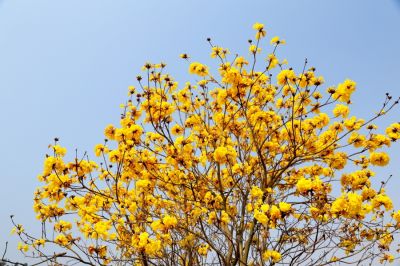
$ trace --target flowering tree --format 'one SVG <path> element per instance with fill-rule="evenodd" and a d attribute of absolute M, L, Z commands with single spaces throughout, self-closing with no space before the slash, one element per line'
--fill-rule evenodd
<path fill-rule="evenodd" d="M 374 168 L 386 166 L 390 157 L 382 150 L 400 138 L 400 123 L 394 123 L 380 134 L 373 121 L 389 112 L 399 102 L 387 94 L 383 104 L 368 120 L 349 115 L 352 95 L 357 84 L 351 80 L 323 89 L 324 79 L 305 63 L 303 69 L 296 73 L 285 61 L 277 59 L 277 48 L 286 42 L 277 37 L 270 39 L 271 50 L 262 66 L 255 63 L 261 54 L 261 41 L 267 35 L 263 25 L 256 23 L 253 27 L 256 32 L 255 41 L 249 41 L 249 58 L 238 56 L 228 59 L 228 50 L 215 45 L 208 39 L 212 51 L 211 56 L 220 62 L 219 70 L 213 72 L 204 64 L 190 61 L 188 54 L 181 55 L 189 64 L 189 72 L 199 80 L 181 86 L 165 72 L 165 64 L 144 64 L 144 77 L 137 76 L 139 87 L 129 86 L 129 99 L 124 105 L 119 127 L 108 125 L 105 130 L 105 142 L 93 148 L 99 163 L 89 159 L 86 153 L 68 162 L 64 160 L 66 149 L 60 146 L 57 139 L 51 147 L 53 155 L 46 155 L 43 172 L 38 176 L 43 185 L 35 191 L 34 209 L 43 225 L 42 236 L 35 237 L 25 232 L 23 226 L 14 222 L 14 230 L 21 239 L 19 248 L 25 255 L 45 263 L 103 265 L 318 265 L 371 262 L 392 262 L 391 244 L 400 227 L 400 212 L 394 212 L 391 199 L 385 193 L 386 179 L 375 178 Z"/>

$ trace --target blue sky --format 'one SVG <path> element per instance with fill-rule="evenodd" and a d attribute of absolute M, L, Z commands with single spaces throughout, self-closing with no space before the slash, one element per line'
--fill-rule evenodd
<path fill-rule="evenodd" d="M 120 111 L 118 107 L 125 99 L 128 85 L 135 84 L 135 78 L 144 62 L 166 62 L 170 73 L 182 84 L 188 79 L 187 64 L 178 58 L 180 53 L 187 52 L 196 60 L 209 63 L 209 47 L 205 39 L 210 36 L 216 44 L 227 47 L 234 53 L 247 54 L 247 39 L 253 37 L 252 24 L 257 21 L 265 24 L 270 37 L 278 34 L 288 42 L 278 53 L 295 68 L 300 69 L 305 57 L 324 77 L 328 85 L 334 85 L 349 77 L 358 82 L 358 90 L 354 95 L 353 115 L 368 117 L 382 102 L 386 92 L 400 97 L 400 89 L 398 79 L 400 71 L 400 2 L 393 0 L 339 0 L 331 1 L 309 0 L 249 1 L 205 0 L 201 1 L 67 0 L 0 0 L 0 137 L 2 150 L 0 157 L 2 191 L 0 195 L 0 251 L 6 241 L 10 241 L 9 258 L 21 258 L 14 248 L 17 242 L 15 237 L 9 235 L 11 224 L 8 217 L 14 213 L 16 220 L 24 223 L 28 231 L 39 233 L 39 223 L 35 220 L 32 205 L 33 190 L 39 185 L 36 176 L 41 170 L 44 156 L 48 146 L 56 135 L 69 150 L 92 151 L 92 147 L 103 140 L 103 128 L 110 123 L 117 123 Z M 388 193 L 395 196 L 400 184 L 399 155 L 400 145 L 394 145 L 391 152 L 393 156 L 390 166 L 381 173 L 385 176 L 395 174 Z M 391 121 L 399 121 L 400 112 L 398 108 L 378 124 L 386 125 Z M 400 199 L 395 197 L 396 206 L 400 209 Z"/>

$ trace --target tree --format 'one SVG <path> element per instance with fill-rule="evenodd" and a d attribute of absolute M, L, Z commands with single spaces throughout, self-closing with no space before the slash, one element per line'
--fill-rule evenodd
<path fill-rule="evenodd" d="M 208 39 L 212 51 L 211 56 L 220 62 L 215 74 L 203 63 L 191 62 L 187 53 L 180 56 L 189 62 L 189 72 L 198 78 L 195 84 L 185 83 L 182 87 L 169 75 L 164 73 L 166 65 L 146 63 L 143 68 L 145 75 L 137 77 L 139 87 L 129 86 L 129 99 L 124 105 L 119 127 L 108 125 L 104 132 L 106 138 L 103 144 L 96 145 L 94 151 L 101 163 L 92 162 L 87 153 L 65 162 L 66 149 L 60 146 L 57 138 L 51 148 L 53 155 L 46 155 L 43 172 L 38 176 L 43 185 L 35 191 L 34 209 L 43 226 L 42 236 L 35 237 L 25 232 L 23 226 L 14 222 L 14 230 L 21 238 L 19 249 L 26 255 L 46 263 L 104 265 L 335 265 L 342 263 L 391 262 L 395 259 L 390 248 L 400 226 L 400 212 L 392 211 L 394 205 L 384 191 L 388 180 L 379 181 L 374 172 L 375 167 L 385 167 L 389 162 L 389 156 L 382 150 L 400 138 L 400 123 L 391 124 L 380 134 L 374 121 L 388 113 L 400 101 L 387 94 L 383 104 L 370 119 L 349 117 L 352 93 L 356 90 L 356 83 L 349 79 L 336 86 L 324 88 L 324 79 L 305 61 L 303 69 L 297 73 L 277 58 L 277 49 L 286 42 L 275 36 L 270 41 L 272 51 L 261 68 L 256 63 L 261 53 L 261 41 L 267 35 L 263 25 L 257 22 L 253 27 L 256 32 L 255 41 L 249 41 L 250 60 L 237 55 L 229 62 L 228 50 L 215 45 Z"/>

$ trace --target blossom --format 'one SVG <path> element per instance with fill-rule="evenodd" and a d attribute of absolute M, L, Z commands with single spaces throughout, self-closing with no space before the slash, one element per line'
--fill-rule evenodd
<path fill-rule="evenodd" d="M 394 212 L 392 216 L 395 221 L 396 221 L 398 227 L 400 224 L 400 210 L 396 211 L 398 212 Z"/>
<path fill-rule="evenodd" d="M 380 193 L 376 195 L 375 195 L 372 200 L 371 202 L 373 207 L 375 208 L 379 208 L 382 204 L 384 206 L 387 211 L 393 209 L 393 205 L 392 201 L 387 195 Z"/>
<path fill-rule="evenodd" d="M 293 70 L 289 70 L 285 69 L 286 70 L 282 70 L 277 76 L 277 83 L 280 85 L 284 85 L 288 83 L 292 83 L 296 80 L 296 76 Z"/>
<path fill-rule="evenodd" d="M 301 193 L 305 193 L 312 189 L 312 181 L 310 179 L 302 178 L 297 182 L 296 186 L 297 190 L 297 191 Z"/>
<path fill-rule="evenodd" d="M 249 52 L 253 54 L 259 53 L 261 52 L 261 48 L 253 44 L 249 46 Z"/>
<path fill-rule="evenodd" d="M 212 57 L 210 58 L 214 58 L 217 57 L 217 56 L 221 58 L 225 58 L 226 54 L 230 53 L 229 52 L 228 50 L 221 47 L 214 46 L 213 48 L 212 46 L 212 52 L 210 56 Z"/>
<path fill-rule="evenodd" d="M 101 154 L 102 156 L 102 153 L 106 154 L 110 151 L 109 150 L 105 145 L 101 144 L 97 144 L 94 149 L 95 153 L 95 154 L 98 158 Z"/>
<path fill-rule="evenodd" d="M 339 104 L 333 109 L 333 113 L 335 117 L 342 116 L 344 118 L 346 118 L 348 116 L 349 112 L 349 107 L 345 105 L 341 104 Z"/>
<path fill-rule="evenodd" d="M 373 152 L 370 154 L 370 158 L 371 164 L 378 166 L 384 166 L 388 164 L 390 160 L 390 158 L 386 153 L 382 152 Z"/>
<path fill-rule="evenodd" d="M 172 216 L 168 215 L 167 215 L 163 217 L 162 221 L 165 227 L 167 228 L 171 228 L 176 226 L 178 222 L 176 218 Z"/>
<path fill-rule="evenodd" d="M 69 238 L 65 235 L 61 233 L 62 234 L 57 235 L 55 239 L 54 238 L 54 242 L 62 246 L 67 246 L 71 243 L 70 242 Z"/>
<path fill-rule="evenodd" d="M 263 192 L 260 188 L 256 186 L 252 186 L 252 188 L 250 192 L 250 195 L 254 198 L 260 198 L 262 197 L 264 193 Z"/>
<path fill-rule="evenodd" d="M 70 222 L 61 220 L 57 222 L 54 226 L 55 231 L 61 232 L 65 232 L 66 231 L 71 230 L 72 226 L 72 224 Z"/>
<path fill-rule="evenodd" d="M 60 156 L 62 157 L 63 155 L 64 157 L 67 151 L 65 147 L 61 147 L 60 145 L 54 145 L 53 148 L 55 154 Z"/>
<path fill-rule="evenodd" d="M 209 246 L 208 244 L 203 244 L 199 246 L 198 249 L 199 254 L 203 256 L 206 256 L 208 252 Z"/>
<path fill-rule="evenodd" d="M 260 210 L 255 210 L 254 213 L 254 218 L 259 222 L 265 226 L 266 226 L 269 220 L 268 216 L 264 213 L 259 211 Z"/>
<path fill-rule="evenodd" d="M 174 135 L 179 135 L 183 133 L 183 128 L 179 125 L 174 125 L 171 129 L 171 133 Z"/>
<path fill-rule="evenodd" d="M 270 44 L 273 45 L 285 44 L 286 42 L 285 40 L 281 40 L 278 36 L 274 36 L 272 39 L 271 37 Z"/>
<path fill-rule="evenodd" d="M 291 204 L 285 202 L 281 202 L 280 201 L 279 206 L 280 211 L 286 213 L 284 212 L 289 212 L 291 209 Z"/>
<path fill-rule="evenodd" d="M 207 76 L 208 74 L 208 70 L 207 66 L 204 65 L 198 62 L 194 62 L 190 64 L 189 69 L 189 73 L 198 75 L 202 77 Z"/>
<path fill-rule="evenodd" d="M 237 156 L 236 152 L 233 148 L 233 147 L 228 146 L 226 147 L 218 147 L 214 152 L 214 158 L 216 162 L 223 164 L 233 159 Z"/>
<path fill-rule="evenodd" d="M 336 90 L 332 95 L 334 99 L 337 99 L 342 102 L 347 102 L 349 101 L 351 96 L 354 92 L 356 89 L 356 83 L 353 81 L 349 79 L 348 79 L 343 82 L 344 83 L 339 84 Z"/>
<path fill-rule="evenodd" d="M 265 29 L 264 28 L 264 24 L 259 23 L 255 23 L 253 26 L 253 30 L 254 28 L 257 32 L 256 33 L 256 37 L 255 37 L 257 40 L 262 38 L 265 37 L 266 33 Z"/>
<path fill-rule="evenodd" d="M 277 261 L 278 263 L 281 259 L 281 257 L 282 255 L 278 252 L 274 250 L 266 250 L 263 254 L 263 259 L 266 260 L 271 260 L 276 263 Z"/>
<path fill-rule="evenodd" d="M 28 252 L 29 248 L 29 247 L 28 245 L 21 242 L 19 242 L 18 245 L 17 249 L 22 251 L 24 252 Z"/>
<path fill-rule="evenodd" d="M 391 140 L 396 140 L 400 139 L 400 123 L 394 123 L 385 129 L 387 130 L 385 131 L 389 138 L 393 139 Z"/>
<path fill-rule="evenodd" d="M 273 220 L 277 220 L 277 219 L 281 218 L 281 212 L 279 208 L 277 206 L 273 205 L 273 207 L 272 205 L 269 211 L 270 218 Z"/>

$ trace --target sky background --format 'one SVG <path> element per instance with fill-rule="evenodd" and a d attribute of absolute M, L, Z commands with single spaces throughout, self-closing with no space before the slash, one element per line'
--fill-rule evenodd
<path fill-rule="evenodd" d="M 343 0 L 327 1 L 315 0 L 243 1 L 213 0 L 191 1 L 79 0 L 0 0 L 0 188 L 0 250 L 1 254 L 6 241 L 10 242 L 7 258 L 21 260 L 21 256 L 16 250 L 17 236 L 10 236 L 11 224 L 8 216 L 14 213 L 16 221 L 23 223 L 29 232 L 38 234 L 40 230 L 39 222 L 35 220 L 32 208 L 33 191 L 39 184 L 36 177 L 41 171 L 48 144 L 52 143 L 54 137 L 59 137 L 62 145 L 72 152 L 77 148 L 81 151 L 87 150 L 93 156 L 93 146 L 103 141 L 103 128 L 110 123 L 117 124 L 120 112 L 119 104 L 125 102 L 128 85 L 136 85 L 135 78 L 144 62 L 166 62 L 168 71 L 182 84 L 189 79 L 186 62 L 178 58 L 180 53 L 187 52 L 194 60 L 208 63 L 210 53 L 206 38 L 211 37 L 214 43 L 230 49 L 232 54 L 238 53 L 247 55 L 247 39 L 253 38 L 254 32 L 251 27 L 254 22 L 265 23 L 269 38 L 278 34 L 288 42 L 278 53 L 279 57 L 288 59 L 291 66 L 300 71 L 305 58 L 324 76 L 327 85 L 335 85 L 350 77 L 358 83 L 358 89 L 353 98 L 352 116 L 369 117 L 383 101 L 386 92 L 400 97 L 400 1 L 390 0 Z M 378 172 L 383 177 L 394 174 L 388 194 L 393 196 L 396 207 L 400 208 L 399 190 L 400 186 L 400 144 L 391 146 L 392 161 L 388 168 Z M 400 107 L 378 123 L 382 129 L 392 121 L 399 121 Z"/>

